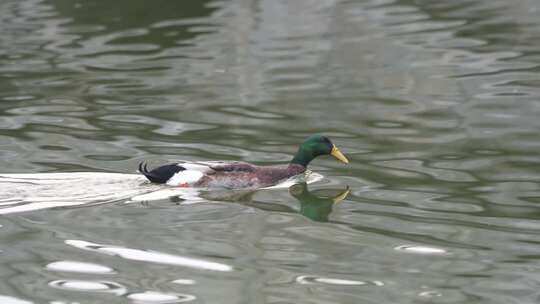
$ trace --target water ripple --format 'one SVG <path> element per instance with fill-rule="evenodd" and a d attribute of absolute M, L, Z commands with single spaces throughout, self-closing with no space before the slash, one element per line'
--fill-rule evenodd
<path fill-rule="evenodd" d="M 93 274 L 109 274 L 115 272 L 113 269 L 106 266 L 101 265 L 82 262 L 72 261 L 57 261 L 47 264 L 45 267 L 47 270 L 65 272 L 75 272 Z"/>
<path fill-rule="evenodd" d="M 189 302 L 197 299 L 194 295 L 181 294 L 177 294 L 163 293 L 151 291 L 140 293 L 132 293 L 126 296 L 129 299 L 133 301 L 133 303 L 164 303 L 162 304 L 169 303 L 178 303 Z"/>
<path fill-rule="evenodd" d="M 303 285 L 318 284 L 336 285 L 347 286 L 360 286 L 365 285 L 384 286 L 385 284 L 379 281 L 362 281 L 342 279 L 323 277 L 303 275 L 296 278 L 296 282 Z"/>
<path fill-rule="evenodd" d="M 95 281 L 73 280 L 56 280 L 49 282 L 49 286 L 59 289 L 74 291 L 99 292 L 97 293 L 112 293 L 118 295 L 124 295 L 127 291 L 126 287 L 114 282 L 106 281 Z"/>
<path fill-rule="evenodd" d="M 405 245 L 401 245 L 394 248 L 395 250 L 418 254 L 434 255 L 449 254 L 449 252 L 445 250 L 440 248 L 423 246 Z"/>
<path fill-rule="evenodd" d="M 17 304 L 33 304 L 33 302 L 24 300 L 14 297 L 10 296 L 0 295 L 0 300 L 2 303 Z"/>
<path fill-rule="evenodd" d="M 229 265 L 193 258 L 150 251 L 128 248 L 105 245 L 78 240 L 65 240 L 66 244 L 80 249 L 92 251 L 109 255 L 118 256 L 129 260 L 142 261 L 188 267 L 198 269 L 227 272 L 233 271 L 233 267 Z"/>

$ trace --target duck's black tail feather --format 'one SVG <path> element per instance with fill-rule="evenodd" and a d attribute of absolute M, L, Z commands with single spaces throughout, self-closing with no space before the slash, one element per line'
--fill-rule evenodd
<path fill-rule="evenodd" d="M 186 169 L 176 164 L 170 164 L 161 166 L 149 171 L 145 162 L 141 162 L 139 165 L 139 172 L 145 176 L 150 182 L 157 183 L 165 183 L 175 174 Z"/>

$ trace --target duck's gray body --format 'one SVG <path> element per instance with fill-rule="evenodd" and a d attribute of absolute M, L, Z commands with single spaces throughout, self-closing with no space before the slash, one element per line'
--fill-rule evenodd
<path fill-rule="evenodd" d="M 185 161 L 161 166 L 149 171 L 144 163 L 139 165 L 139 171 L 147 177 L 151 182 L 167 184 L 171 186 L 205 188 L 224 188 L 233 189 L 256 188 L 266 187 L 274 185 L 286 179 L 304 172 L 307 169 L 301 165 L 292 163 L 287 165 L 267 166 L 259 166 L 244 162 L 226 162 L 220 161 L 198 162 L 189 162 Z"/>

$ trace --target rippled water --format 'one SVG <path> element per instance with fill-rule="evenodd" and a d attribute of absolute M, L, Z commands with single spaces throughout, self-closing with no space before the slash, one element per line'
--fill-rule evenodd
<path fill-rule="evenodd" d="M 0 303 L 537 303 L 539 299 L 540 203 L 540 80 L 540 2 L 531 0 L 501 1 L 458 0 L 446 1 L 341 0 L 128 1 L 5 0 L 0 3 L 0 260 Z M 315 183 L 254 192 L 202 193 L 181 196 L 142 182 L 135 174 L 138 163 L 144 159 L 156 164 L 177 159 L 238 160 L 269 164 L 287 162 L 301 140 L 316 131 L 328 134 L 352 162 L 348 167 L 327 158 L 316 159 L 311 169 L 325 178 Z M 70 174 L 71 181 L 55 188 L 34 173 L 64 173 L 97 172 L 103 175 Z M 28 174 L 39 181 L 19 186 L 8 174 Z M 153 190 L 166 191 L 161 200 L 146 199 Z"/>

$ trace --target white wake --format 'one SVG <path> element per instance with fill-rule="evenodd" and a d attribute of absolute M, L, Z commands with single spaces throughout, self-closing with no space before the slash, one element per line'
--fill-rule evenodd
<path fill-rule="evenodd" d="M 209 200 L 207 194 L 204 199 L 200 195 L 201 191 L 210 192 L 214 190 L 190 188 L 175 188 L 170 186 L 150 184 L 143 175 L 136 174 L 104 173 L 92 172 L 75 172 L 73 173 L 48 173 L 26 174 L 0 174 L 0 214 L 5 214 L 30 211 L 51 208 L 65 207 L 86 206 L 116 202 L 123 200 L 127 202 L 134 202 L 160 200 L 172 197 L 180 197 L 187 203 L 192 203 Z M 308 171 L 303 175 L 297 176 L 274 186 L 263 189 L 283 189 L 300 182 L 313 183 L 324 178 L 319 174 Z M 261 189 L 250 189 L 252 191 Z"/>

